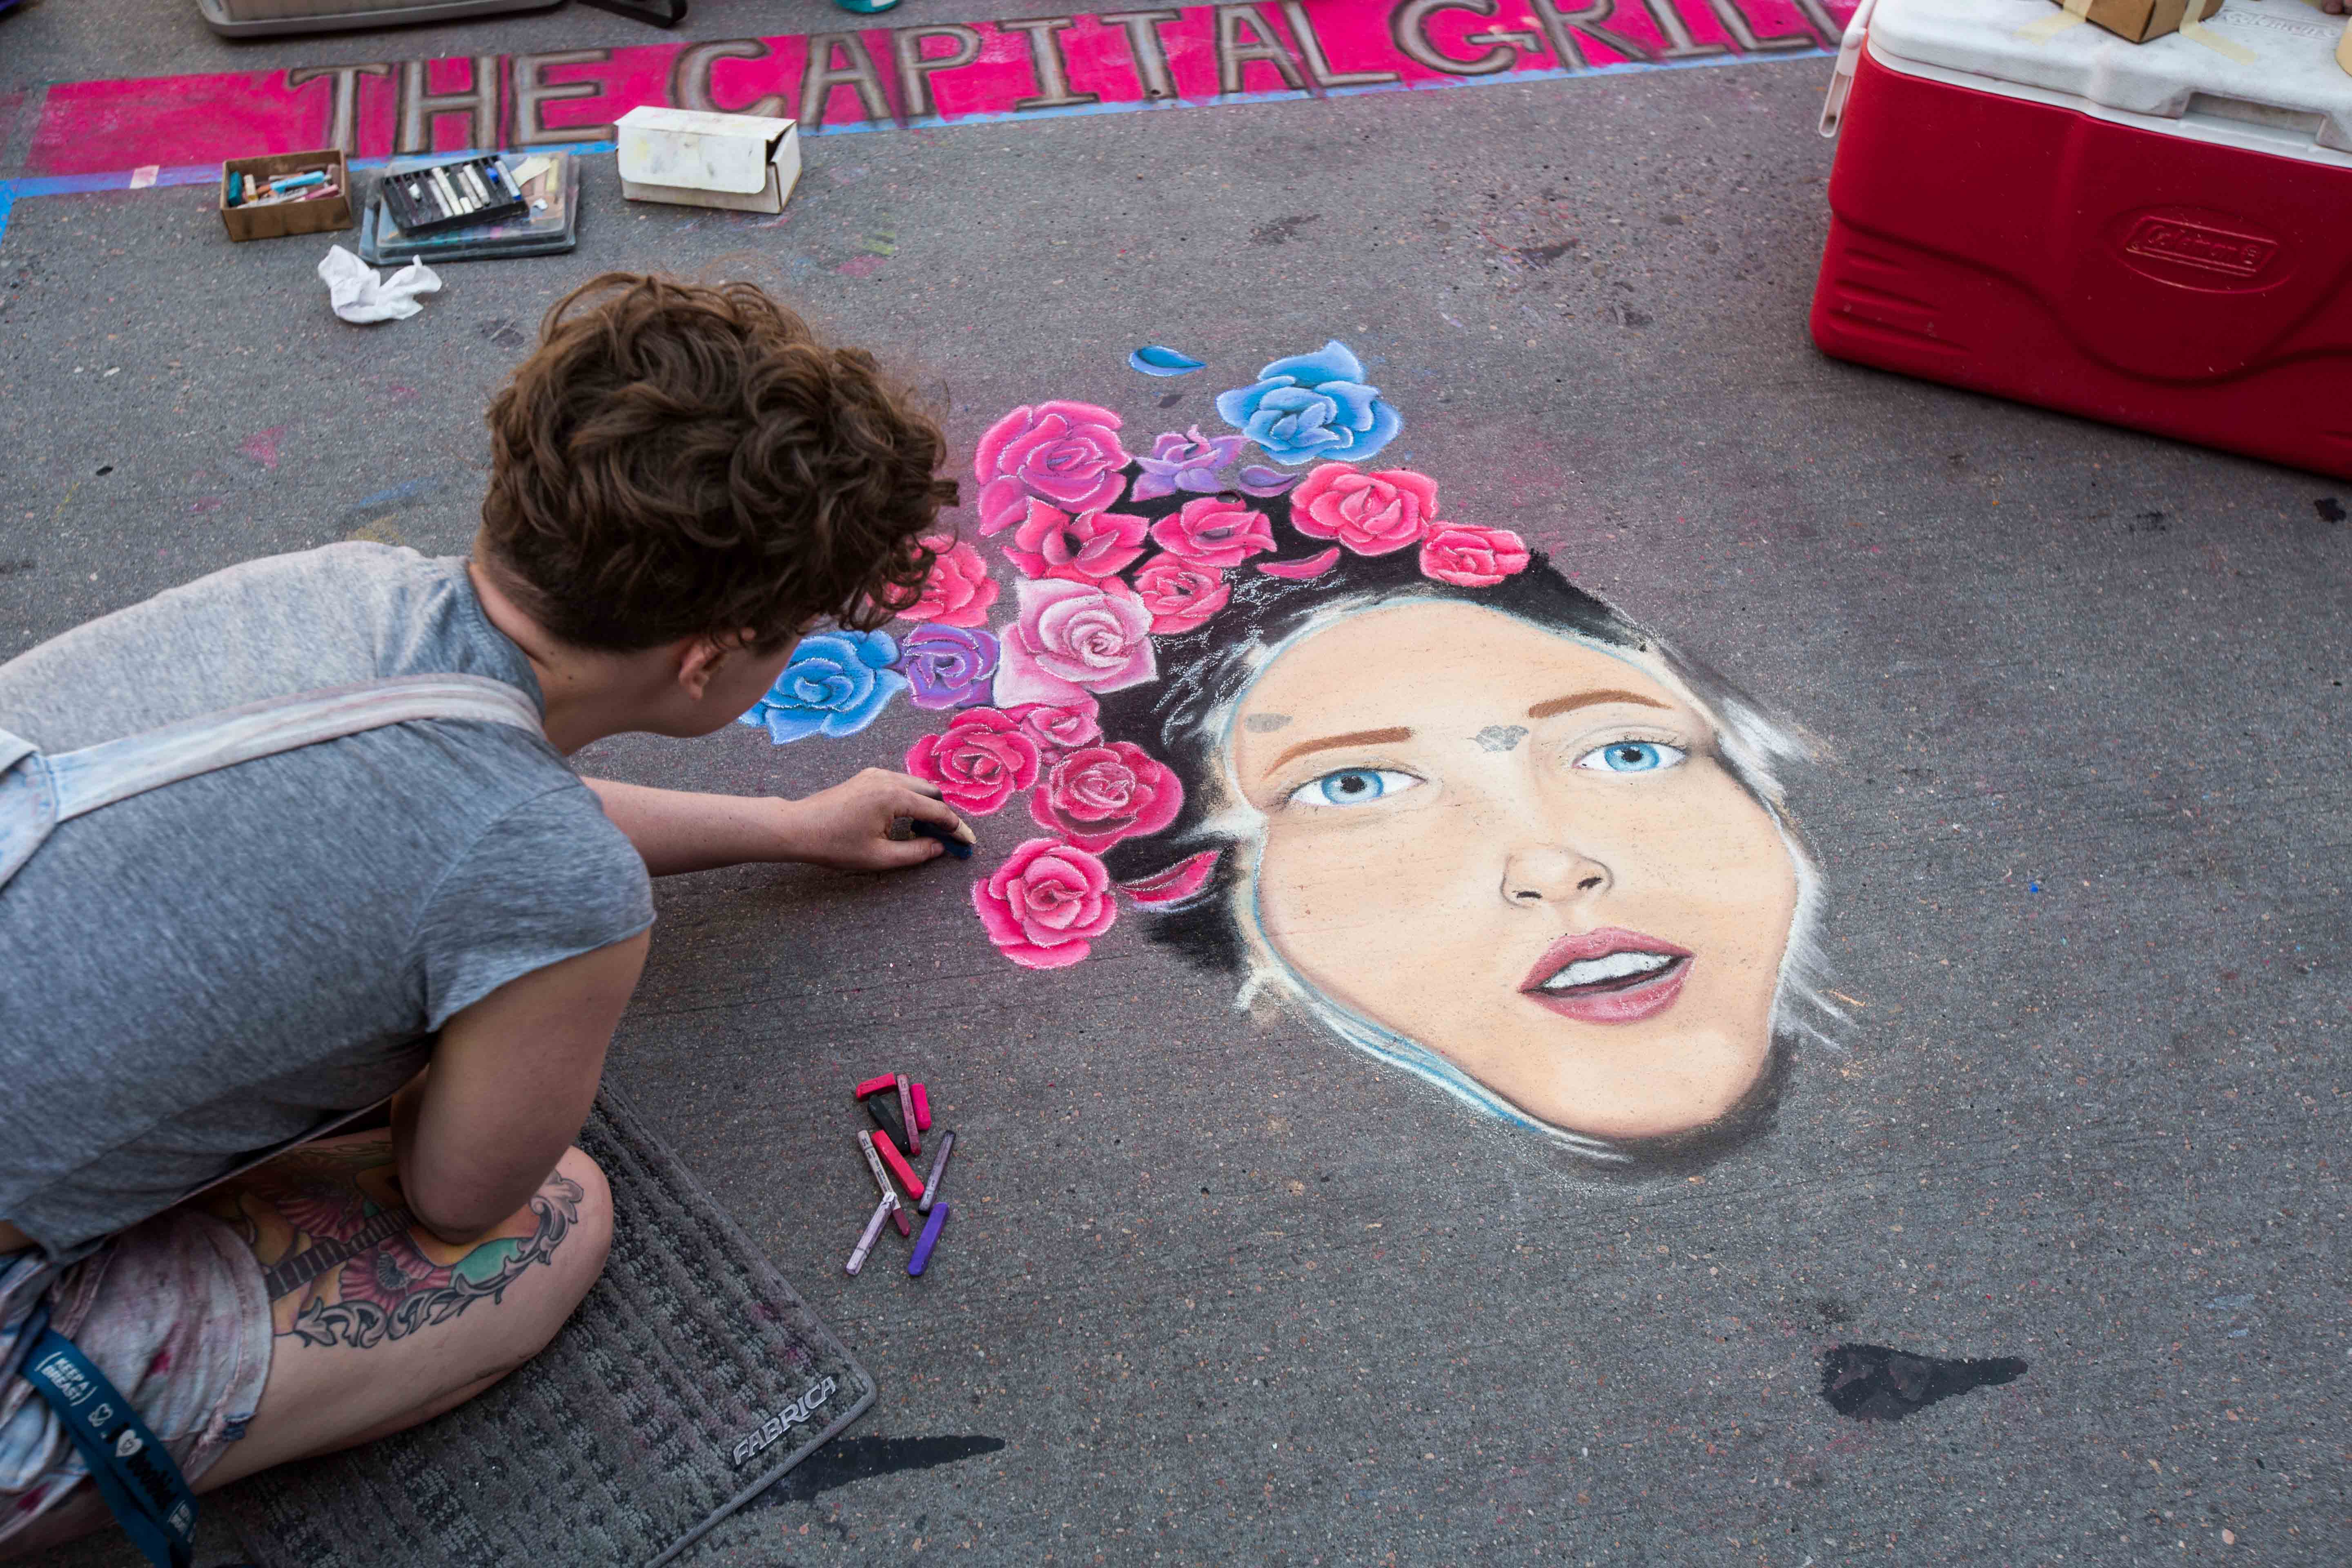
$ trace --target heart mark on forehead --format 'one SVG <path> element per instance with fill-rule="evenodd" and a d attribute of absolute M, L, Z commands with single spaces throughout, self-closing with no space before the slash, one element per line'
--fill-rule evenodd
<path fill-rule="evenodd" d="M 1483 749 L 1494 752 L 1512 752 L 1529 731 L 1527 727 L 1517 725 L 1491 725 L 1477 732 L 1472 739 Z"/>

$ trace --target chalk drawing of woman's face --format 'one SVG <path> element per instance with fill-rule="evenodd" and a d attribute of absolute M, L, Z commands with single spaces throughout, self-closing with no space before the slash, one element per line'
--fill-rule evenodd
<path fill-rule="evenodd" d="M 1718 761 L 1707 720 L 1640 664 L 1475 604 L 1430 601 L 1366 609 L 1314 631 L 1278 654 L 1244 694 L 1234 714 L 1228 761 L 1236 788 L 1265 821 L 1250 889 L 1259 935 L 1278 959 L 1327 1001 L 1428 1048 L 1534 1117 L 1594 1137 L 1639 1139 L 1707 1124 L 1740 1101 L 1769 1061 L 1775 996 L 1800 896 L 1796 858 L 1770 815 Z"/>

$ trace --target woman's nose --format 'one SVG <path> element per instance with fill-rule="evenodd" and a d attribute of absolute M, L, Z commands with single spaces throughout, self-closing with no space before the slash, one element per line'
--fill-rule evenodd
<path fill-rule="evenodd" d="M 1505 868 L 1502 891 L 1507 902 L 1528 905 L 1562 903 L 1608 890 L 1612 879 L 1607 867 L 1566 847 L 1548 845 L 1525 847 L 1511 854 Z"/>

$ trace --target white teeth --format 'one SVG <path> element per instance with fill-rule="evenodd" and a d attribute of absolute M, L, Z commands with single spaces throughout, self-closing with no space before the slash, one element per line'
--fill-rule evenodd
<path fill-rule="evenodd" d="M 1543 983 L 1542 989 L 1558 991 L 1654 973 L 1675 963 L 1672 955 L 1624 950 L 1598 958 L 1577 961 L 1566 966 Z"/>

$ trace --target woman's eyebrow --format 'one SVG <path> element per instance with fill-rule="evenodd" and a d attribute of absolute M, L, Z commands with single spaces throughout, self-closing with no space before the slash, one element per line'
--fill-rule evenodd
<path fill-rule="evenodd" d="M 1665 709 L 1671 705 L 1633 691 L 1621 689 L 1601 689 L 1552 700 L 1534 705 L 1526 713 L 1530 720 L 1539 720 L 1585 706 L 1615 702 Z"/>
<path fill-rule="evenodd" d="M 1415 732 L 1408 728 L 1390 728 L 1346 733 L 1300 743 L 1286 750 L 1267 765 L 1265 772 L 1271 773 L 1296 757 L 1318 751 L 1361 744 L 1394 743 L 1411 740 Z"/>

